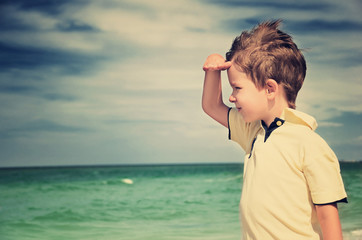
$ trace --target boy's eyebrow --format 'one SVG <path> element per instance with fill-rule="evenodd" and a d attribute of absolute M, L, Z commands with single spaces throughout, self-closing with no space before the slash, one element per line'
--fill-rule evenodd
<path fill-rule="evenodd" d="M 239 84 L 238 83 L 237 81 L 229 81 L 229 82 L 231 86 L 235 86 Z"/>

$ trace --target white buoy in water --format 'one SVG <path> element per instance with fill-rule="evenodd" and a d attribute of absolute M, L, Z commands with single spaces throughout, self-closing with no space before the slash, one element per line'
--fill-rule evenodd
<path fill-rule="evenodd" d="M 131 179 L 125 178 L 121 180 L 123 183 L 129 184 L 133 184 L 133 180 Z"/>

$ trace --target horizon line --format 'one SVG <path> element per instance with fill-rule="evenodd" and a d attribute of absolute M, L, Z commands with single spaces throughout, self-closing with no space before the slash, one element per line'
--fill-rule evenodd
<path fill-rule="evenodd" d="M 181 166 L 179 165 L 188 166 L 213 165 L 242 165 L 245 163 L 243 162 L 201 162 L 189 163 L 185 162 L 185 163 L 180 162 L 178 163 L 130 163 L 108 164 L 86 164 L 64 165 L 46 165 L 24 166 L 0 166 L 0 170 L 21 169 L 25 169 L 56 168 L 90 168 L 103 167 L 107 168 L 114 167 L 142 167 L 165 166 Z M 362 160 L 339 160 L 340 163 L 362 163 Z"/>

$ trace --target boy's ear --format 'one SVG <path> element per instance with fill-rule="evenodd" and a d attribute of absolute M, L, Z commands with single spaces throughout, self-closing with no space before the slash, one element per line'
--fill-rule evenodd
<path fill-rule="evenodd" d="M 279 89 L 278 90 L 279 86 L 278 83 L 273 79 L 269 79 L 266 82 L 266 84 L 265 88 L 268 98 L 272 99 L 275 98 L 276 94 L 277 93 Z"/>

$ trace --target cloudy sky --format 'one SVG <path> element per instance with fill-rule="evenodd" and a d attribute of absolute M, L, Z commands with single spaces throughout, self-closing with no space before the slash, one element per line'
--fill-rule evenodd
<path fill-rule="evenodd" d="M 308 68 L 306 80 L 297 102 L 297 108 L 315 116 L 319 123 L 318 133 L 323 136 L 335 151 L 338 157 L 345 160 L 362 159 L 362 84 L 362 0 L 316 0 L 300 1 L 278 0 L 273 1 L 201 0 L 107 0 L 103 1 L 91 0 L 1 0 L 0 8 L 0 166 L 34 166 L 116 164 L 222 162 L 240 162 L 244 154 L 236 144 L 227 140 L 227 130 L 210 119 L 202 112 L 200 104 L 203 80 L 202 64 L 208 55 L 215 52 L 223 54 L 229 49 L 233 38 L 243 30 L 249 29 L 262 20 L 284 18 L 282 29 L 292 35 L 299 47 L 304 49 Z M 224 73 L 225 102 L 231 93 Z"/>

